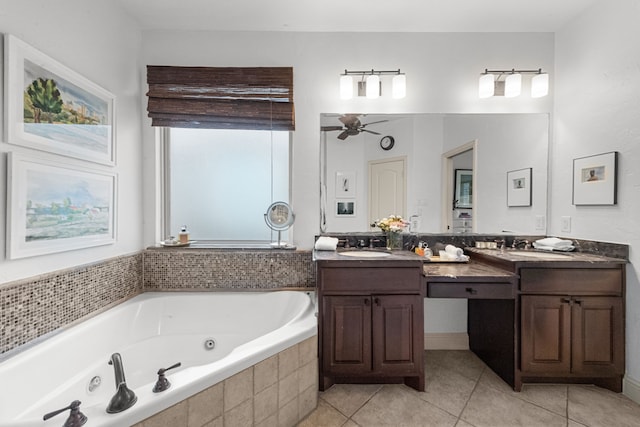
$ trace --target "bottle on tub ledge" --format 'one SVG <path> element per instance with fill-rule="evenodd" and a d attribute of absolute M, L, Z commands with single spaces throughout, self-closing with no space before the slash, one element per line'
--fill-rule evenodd
<path fill-rule="evenodd" d="M 181 244 L 185 244 L 189 243 L 189 233 L 187 229 L 186 225 L 182 226 L 182 227 L 178 236 L 179 242 Z"/>

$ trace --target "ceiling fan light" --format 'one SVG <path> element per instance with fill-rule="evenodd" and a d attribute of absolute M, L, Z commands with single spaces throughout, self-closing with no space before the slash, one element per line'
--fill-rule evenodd
<path fill-rule="evenodd" d="M 341 75 L 340 80 L 340 98 L 344 100 L 352 99 L 353 95 L 353 81 L 352 76 L 346 75 Z"/>
<path fill-rule="evenodd" d="M 366 79 L 366 97 L 369 99 L 375 99 L 379 97 L 380 93 L 380 79 L 378 75 L 371 74 Z"/>
<path fill-rule="evenodd" d="M 479 79 L 479 98 L 488 98 L 494 96 L 495 84 L 494 86 L 495 76 L 492 74 L 482 74 Z"/>
<path fill-rule="evenodd" d="M 512 97 L 516 97 L 520 95 L 521 91 L 522 75 L 517 73 L 513 73 L 508 75 L 505 80 L 505 92 L 504 96 L 508 98 Z"/>
<path fill-rule="evenodd" d="M 399 74 L 394 76 L 392 80 L 392 97 L 395 99 L 400 99 L 405 98 L 406 94 L 406 74 Z"/>
<path fill-rule="evenodd" d="M 549 75 L 546 73 L 542 73 L 534 76 L 531 81 L 531 97 L 534 98 L 544 97 L 548 94 L 549 86 Z"/>

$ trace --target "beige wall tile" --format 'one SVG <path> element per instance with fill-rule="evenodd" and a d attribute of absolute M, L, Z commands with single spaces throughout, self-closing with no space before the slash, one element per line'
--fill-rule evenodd
<path fill-rule="evenodd" d="M 280 380 L 286 377 L 298 369 L 299 363 L 299 345 L 295 345 L 288 348 L 279 353 L 279 365 L 278 363 L 279 378 Z"/>
<path fill-rule="evenodd" d="M 313 385 L 299 394 L 298 399 L 299 408 L 298 412 L 300 418 L 304 418 L 309 414 L 314 411 L 318 404 L 318 393 L 317 386 Z"/>
<path fill-rule="evenodd" d="M 279 412 L 278 421 L 278 426 L 283 427 L 289 427 L 293 426 L 297 424 L 299 420 L 299 415 L 298 411 L 299 409 L 298 400 L 296 397 L 284 406 L 280 408 Z"/>
<path fill-rule="evenodd" d="M 278 404 L 279 408 L 282 408 L 298 395 L 299 384 L 298 373 L 297 371 L 285 378 L 279 381 L 278 388 L 279 402 Z"/>
<path fill-rule="evenodd" d="M 260 422 L 255 424 L 255 427 L 277 427 L 278 425 L 278 414 L 276 413 L 271 416 Z"/>
<path fill-rule="evenodd" d="M 250 399 L 230 410 L 224 412 L 224 427 L 245 427 L 253 425 L 253 401 L 254 400 Z M 177 425 L 173 427 L 178 427 Z"/>
<path fill-rule="evenodd" d="M 219 416 L 219 417 L 211 421 L 202 427 L 224 427 L 224 420 L 223 416 Z"/>
<path fill-rule="evenodd" d="M 188 409 L 187 401 L 183 401 L 147 419 L 143 423 L 143 427 L 168 427 L 185 426 L 187 425 Z"/>
<path fill-rule="evenodd" d="M 275 355 L 259 363 L 254 366 L 254 394 L 256 394 L 268 387 L 276 383 L 278 379 L 278 355 Z"/>
<path fill-rule="evenodd" d="M 208 422 L 220 417 L 223 413 L 223 383 L 219 383 L 193 396 L 188 399 L 188 427 L 200 427 Z"/>
<path fill-rule="evenodd" d="M 314 360 L 317 360 L 318 354 L 317 336 L 313 336 L 299 344 L 299 366 L 302 366 Z"/>
<path fill-rule="evenodd" d="M 233 408 L 246 400 L 253 398 L 253 368 L 251 367 L 229 378 L 224 381 L 224 406 L 225 412 L 232 408 Z"/>
<path fill-rule="evenodd" d="M 278 384 L 274 384 L 258 393 L 254 397 L 254 419 L 256 423 L 260 422 L 273 415 L 277 415 L 278 407 Z"/>
<path fill-rule="evenodd" d="M 305 365 L 300 367 L 298 371 L 299 375 L 299 392 L 301 392 L 312 386 L 316 386 L 318 381 L 318 364 L 317 359 Z"/>

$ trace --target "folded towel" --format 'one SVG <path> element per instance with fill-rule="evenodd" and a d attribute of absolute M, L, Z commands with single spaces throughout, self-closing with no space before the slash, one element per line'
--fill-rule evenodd
<path fill-rule="evenodd" d="M 532 244 L 536 249 L 554 251 L 552 250 L 563 251 L 570 251 L 574 249 L 573 242 L 570 240 L 564 240 L 557 238 L 554 237 L 550 238 L 545 238 L 537 240 Z"/>
<path fill-rule="evenodd" d="M 317 240 L 315 244 L 315 249 L 320 250 L 335 251 L 339 240 L 340 239 L 326 236 L 320 236 Z"/>
<path fill-rule="evenodd" d="M 449 254 L 455 259 L 461 258 L 462 257 L 464 253 L 462 249 L 449 244 L 445 246 L 445 252 Z"/>
<path fill-rule="evenodd" d="M 446 251 L 447 250 L 441 251 L 443 250 L 439 251 L 439 257 L 441 261 L 451 261 L 466 262 L 470 259 L 469 258 L 468 256 L 462 254 L 458 256 Z"/>

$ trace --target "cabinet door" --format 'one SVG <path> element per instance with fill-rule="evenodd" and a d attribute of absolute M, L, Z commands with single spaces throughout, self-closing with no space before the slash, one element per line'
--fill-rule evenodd
<path fill-rule="evenodd" d="M 386 373 L 392 375 L 404 375 L 417 374 L 422 370 L 423 334 L 423 298 L 418 295 L 373 295 L 373 367 L 374 371 Z"/>
<path fill-rule="evenodd" d="M 372 363 L 371 354 L 371 296 L 324 296 L 323 301 L 323 325 L 322 340 L 323 362 L 325 374 L 344 375 L 350 375 L 370 372 Z"/>
<path fill-rule="evenodd" d="M 571 367 L 571 306 L 569 297 L 553 296 L 531 296 L 527 295 L 521 297 L 521 369 L 524 373 L 569 374 Z"/>
<path fill-rule="evenodd" d="M 572 359 L 574 373 L 593 375 L 619 375 L 624 374 L 624 339 L 623 308 L 622 297 L 573 297 L 572 328 Z"/>

